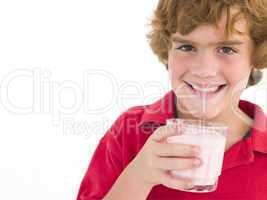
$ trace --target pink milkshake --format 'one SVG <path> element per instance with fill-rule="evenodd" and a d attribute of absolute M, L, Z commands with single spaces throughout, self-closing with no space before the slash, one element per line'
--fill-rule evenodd
<path fill-rule="evenodd" d="M 172 119 L 171 119 L 167 120 L 167 124 L 176 124 L 183 123 L 183 132 L 179 135 L 169 137 L 167 140 L 168 143 L 177 143 L 184 144 L 197 145 L 201 147 L 201 152 L 200 157 L 202 161 L 202 165 L 197 168 L 187 170 L 171 171 L 171 174 L 176 177 L 184 177 L 192 179 L 194 187 L 183 191 L 198 192 L 210 192 L 216 190 L 217 186 L 218 177 L 220 176 L 222 167 L 225 145 L 226 141 L 227 127 L 220 124 L 207 122 L 199 120 Z"/>

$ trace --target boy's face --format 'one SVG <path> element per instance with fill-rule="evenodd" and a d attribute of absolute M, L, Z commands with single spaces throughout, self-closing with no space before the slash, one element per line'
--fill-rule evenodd
<path fill-rule="evenodd" d="M 168 65 L 172 88 L 175 92 L 178 98 L 178 110 L 181 117 L 187 116 L 195 118 L 215 119 L 221 116 L 226 117 L 229 110 L 238 108 L 238 104 L 241 93 L 246 87 L 252 67 L 251 56 L 253 49 L 253 43 L 248 34 L 248 29 L 244 19 L 240 20 L 235 24 L 235 28 L 239 31 L 247 34 L 242 35 L 235 33 L 226 40 L 224 37 L 224 29 L 226 21 L 225 15 L 223 15 L 220 21 L 218 30 L 210 25 L 203 25 L 198 27 L 192 32 L 184 36 L 177 32 L 172 35 L 172 48 L 169 50 Z M 230 43 L 219 43 L 227 41 Z"/>

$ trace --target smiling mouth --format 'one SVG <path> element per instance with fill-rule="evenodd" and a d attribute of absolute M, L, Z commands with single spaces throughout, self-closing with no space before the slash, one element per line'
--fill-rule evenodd
<path fill-rule="evenodd" d="M 225 88 L 226 88 L 227 84 L 223 84 L 214 86 L 205 87 L 201 87 L 197 85 L 191 84 L 185 81 L 184 81 L 188 87 L 191 91 L 193 93 L 197 95 L 204 96 L 210 96 L 210 97 L 215 95 L 220 92 Z"/>

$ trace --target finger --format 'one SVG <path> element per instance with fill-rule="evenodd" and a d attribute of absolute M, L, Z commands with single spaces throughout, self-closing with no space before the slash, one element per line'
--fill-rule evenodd
<path fill-rule="evenodd" d="M 157 168 L 165 170 L 179 170 L 192 169 L 200 166 L 201 164 L 201 160 L 198 158 L 177 158 L 159 157 L 155 157 L 153 163 L 154 161 L 154 166 Z"/>
<path fill-rule="evenodd" d="M 194 186 L 193 181 L 187 178 L 177 178 L 172 176 L 169 172 L 163 171 L 161 173 L 160 180 L 161 184 L 162 184 L 167 187 L 174 189 L 189 189 L 193 187 Z"/>
<path fill-rule="evenodd" d="M 170 124 L 168 125 L 162 126 L 157 129 L 151 136 L 151 139 L 154 141 L 160 142 L 168 137 L 181 134 L 183 128 L 181 124 Z"/>
<path fill-rule="evenodd" d="M 171 143 L 163 143 L 155 142 L 153 146 L 154 152 L 155 155 L 159 156 L 163 156 L 184 157 L 195 157 L 200 155 L 200 147 L 196 145 L 177 144 Z"/>

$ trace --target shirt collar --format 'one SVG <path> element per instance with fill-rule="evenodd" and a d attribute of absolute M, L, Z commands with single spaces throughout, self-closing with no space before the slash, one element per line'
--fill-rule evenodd
<path fill-rule="evenodd" d="M 175 94 L 172 90 L 164 95 L 165 96 L 152 104 L 144 106 L 144 112 L 141 120 L 138 125 L 140 127 L 145 127 L 150 126 L 149 130 L 151 131 L 155 130 L 159 126 L 166 125 L 166 120 L 170 118 L 174 118 L 175 116 L 176 104 L 175 106 L 176 98 Z M 254 119 L 253 126 L 251 130 L 251 137 L 249 138 L 252 142 L 252 147 L 254 151 L 258 151 L 263 153 L 267 153 L 267 117 L 259 106 L 250 102 L 244 100 L 240 100 L 239 105 L 240 109 L 253 119 Z"/>
<path fill-rule="evenodd" d="M 240 100 L 239 105 L 240 109 L 253 119 L 254 119 L 253 126 L 251 129 L 251 139 L 253 147 L 253 150 L 258 151 L 263 153 L 267 153 L 267 118 L 265 114 L 261 108 L 257 105 L 250 102 L 244 100 Z"/>

